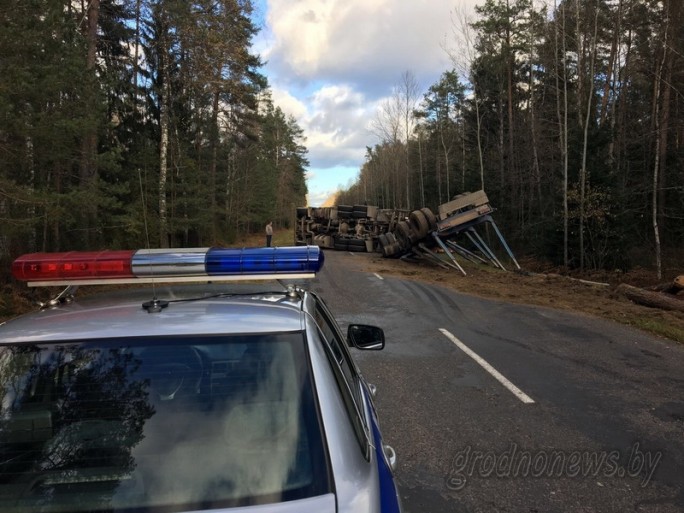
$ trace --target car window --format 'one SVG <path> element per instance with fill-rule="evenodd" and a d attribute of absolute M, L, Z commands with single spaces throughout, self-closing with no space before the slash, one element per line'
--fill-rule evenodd
<path fill-rule="evenodd" d="M 316 298 L 316 308 L 314 314 L 314 318 L 323 338 L 327 343 L 333 369 L 349 416 L 352 423 L 361 448 L 365 456 L 368 456 L 369 446 L 369 430 L 368 423 L 363 406 L 364 402 L 360 396 L 360 389 L 359 385 L 360 377 L 348 349 L 345 339 L 331 314 L 320 298 Z"/>
<path fill-rule="evenodd" d="M 331 491 L 328 461 L 323 442 L 303 333 L 268 335 L 123 339 L 0 347 L 0 392 L 2 400 L 0 423 L 0 512 L 66 512 L 143 510 L 185 511 L 277 502 L 321 495 Z"/>
<path fill-rule="evenodd" d="M 321 298 L 316 297 L 316 307 L 314 316 L 317 323 L 321 329 L 335 354 L 336 358 L 343 368 L 346 377 L 352 382 L 358 373 L 355 363 L 349 351 L 345 336 L 340 329 L 332 314 L 327 307 Z"/>

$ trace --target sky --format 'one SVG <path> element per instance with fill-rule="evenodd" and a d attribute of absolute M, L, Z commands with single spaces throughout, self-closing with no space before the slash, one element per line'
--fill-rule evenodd
<path fill-rule="evenodd" d="M 263 70 L 272 89 L 274 104 L 293 117 L 304 132 L 310 165 L 307 171 L 308 201 L 309 206 L 320 206 L 337 190 L 354 182 L 365 159 L 366 148 L 379 142 L 371 128 L 379 107 L 399 85 L 403 74 L 410 71 L 419 86 L 420 96 L 446 72 L 454 66 L 445 48 L 454 48 L 454 23 L 452 13 L 459 5 L 470 8 L 477 0 L 255 0 L 255 20 L 261 30 L 254 41 L 254 50 L 266 62 Z"/>

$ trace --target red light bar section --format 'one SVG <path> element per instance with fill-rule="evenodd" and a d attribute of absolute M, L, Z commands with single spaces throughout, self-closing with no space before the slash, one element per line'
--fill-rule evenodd
<path fill-rule="evenodd" d="M 135 251 L 107 250 L 96 252 L 36 253 L 24 255 L 16 259 L 12 265 L 12 274 L 17 280 L 26 281 L 45 281 L 59 279 L 67 279 L 72 280 L 95 278 L 134 278 L 131 268 L 132 257 Z"/>

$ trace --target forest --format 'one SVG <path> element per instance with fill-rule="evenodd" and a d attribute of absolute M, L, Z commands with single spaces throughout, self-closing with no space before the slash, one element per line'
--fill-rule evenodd
<path fill-rule="evenodd" d="M 366 159 L 357 181 L 338 196 L 338 203 L 371 203 L 386 208 L 435 207 L 459 193 L 484 189 L 496 209 L 495 218 L 518 251 L 569 269 L 623 270 L 642 265 L 661 275 L 664 264 L 682 266 L 684 235 L 684 27 L 681 0 L 561 0 L 542 2 L 530 0 L 485 0 L 476 9 L 475 17 L 458 8 L 452 14 L 453 38 L 447 50 L 454 66 L 422 93 L 410 71 L 403 74 L 372 125 L 381 142 L 367 146 Z"/>
<path fill-rule="evenodd" d="M 226 245 L 272 221 L 282 228 L 290 228 L 294 207 L 306 204 L 307 147 L 304 130 L 274 103 L 261 59 L 251 48 L 256 31 L 251 0 L 0 0 L 0 269 L 9 269 L 10 260 L 25 252 L 155 247 Z M 495 217 L 515 251 L 571 269 L 624 269 L 643 265 L 658 271 L 684 255 L 684 172 L 682 167 L 684 131 L 684 29 L 681 0 L 482 0 L 473 14 L 456 4 L 452 16 L 453 31 L 444 47 L 454 65 L 423 92 L 410 71 L 404 73 L 377 114 L 357 181 L 338 194 L 338 204 L 368 204 L 390 209 L 434 208 L 462 192 L 484 189 L 496 209 Z"/>
<path fill-rule="evenodd" d="M 24 252 L 223 245 L 257 227 L 260 231 L 268 220 L 290 221 L 295 206 L 305 204 L 307 153 L 301 128 L 273 102 L 259 56 L 251 51 L 255 28 L 250 0 L 0 0 L 0 265 L 7 270 L 12 259 Z"/>

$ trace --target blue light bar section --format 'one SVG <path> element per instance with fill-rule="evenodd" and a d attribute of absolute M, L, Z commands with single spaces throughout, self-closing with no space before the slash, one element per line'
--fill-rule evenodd
<path fill-rule="evenodd" d="M 324 261 L 324 254 L 318 246 L 296 246 L 292 247 L 245 248 L 241 249 L 211 248 L 206 255 L 206 271 L 208 275 L 257 274 L 273 274 L 278 273 L 282 274 L 313 273 L 317 272 L 322 268 Z"/>

